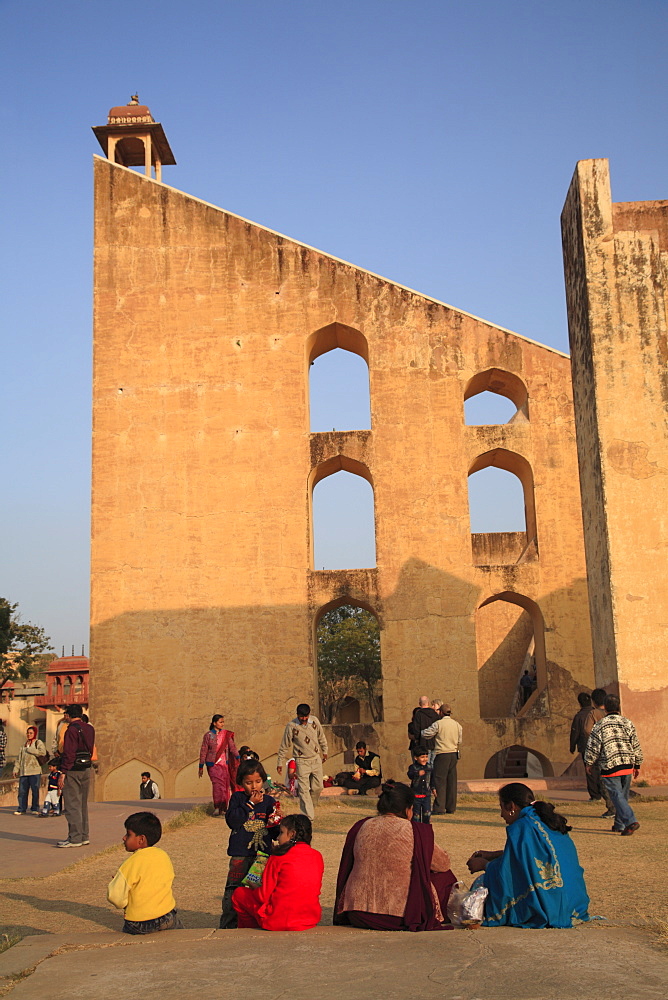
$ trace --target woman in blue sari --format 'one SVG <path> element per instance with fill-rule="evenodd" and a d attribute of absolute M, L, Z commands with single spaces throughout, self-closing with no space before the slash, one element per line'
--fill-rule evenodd
<path fill-rule="evenodd" d="M 523 783 L 510 783 L 499 790 L 501 816 L 507 825 L 505 850 L 496 852 L 476 851 L 467 863 L 470 871 L 484 873 L 479 883 L 488 889 L 483 922 L 485 926 L 510 926 L 530 928 L 565 928 L 573 926 L 573 921 L 588 921 L 589 899 L 575 846 L 569 835 L 570 828 L 565 817 L 557 813 L 551 803 L 534 800 L 533 792 Z"/>

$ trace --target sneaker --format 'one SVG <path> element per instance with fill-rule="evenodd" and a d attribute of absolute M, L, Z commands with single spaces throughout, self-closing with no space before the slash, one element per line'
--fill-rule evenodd
<path fill-rule="evenodd" d="M 14 812 L 14 815 L 25 815 L 25 812 L 18 810 Z"/>
<path fill-rule="evenodd" d="M 619 828 L 614 825 L 611 827 L 611 831 L 615 833 L 621 833 L 623 828 Z"/>
<path fill-rule="evenodd" d="M 81 846 L 85 846 L 90 844 L 90 840 L 84 840 L 81 842 Z"/>
<path fill-rule="evenodd" d="M 33 815 L 42 815 L 41 811 L 38 809 L 34 809 L 29 812 Z"/>
<path fill-rule="evenodd" d="M 59 848 L 77 848 L 83 846 L 82 843 L 77 843 L 71 842 L 68 840 L 57 842 L 56 846 Z"/>
<path fill-rule="evenodd" d="M 628 836 L 633 835 L 633 833 L 639 829 L 640 824 L 636 821 L 631 824 L 626 828 L 621 831 L 621 836 Z"/>
<path fill-rule="evenodd" d="M 601 813 L 601 818 L 611 818 L 615 816 L 615 812 L 610 810 L 605 810 L 607 811 L 602 814 Z"/>

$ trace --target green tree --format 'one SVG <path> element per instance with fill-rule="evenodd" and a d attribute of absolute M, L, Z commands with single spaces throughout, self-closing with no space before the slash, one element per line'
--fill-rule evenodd
<path fill-rule="evenodd" d="M 12 604 L 4 598 L 0 598 L 0 687 L 9 680 L 14 681 L 28 678 L 32 669 L 38 662 L 41 655 L 52 649 L 49 638 L 41 627 L 22 622 L 18 609 L 18 604 Z"/>
<path fill-rule="evenodd" d="M 324 722 L 331 722 L 347 698 L 351 696 L 367 700 L 374 722 L 381 719 L 381 702 L 380 698 L 381 668 L 379 626 L 376 618 L 366 610 L 348 605 L 344 605 L 327 612 L 322 618 L 317 629 L 317 653 L 319 677 L 319 692 Z"/>

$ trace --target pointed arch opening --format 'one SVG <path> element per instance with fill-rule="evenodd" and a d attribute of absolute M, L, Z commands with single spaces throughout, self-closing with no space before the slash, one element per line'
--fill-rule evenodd
<path fill-rule="evenodd" d="M 469 506 L 473 561 L 474 565 L 510 565 L 535 560 L 538 556 L 538 550 L 533 475 L 531 467 L 523 456 L 498 447 L 477 457 L 469 469 Z"/>
<path fill-rule="evenodd" d="M 316 331 L 307 341 L 307 352 L 309 379 L 310 433 L 357 430 L 367 430 L 371 428 L 371 415 L 367 340 L 360 331 L 339 323 L 333 323 Z"/>
<path fill-rule="evenodd" d="M 498 778 L 505 779 L 509 782 L 537 778 L 554 777 L 554 768 L 549 758 L 535 749 L 516 744 L 498 751 L 488 761 L 485 768 L 484 778 Z"/>
<path fill-rule="evenodd" d="M 312 549 L 312 567 L 317 570 L 374 568 L 376 564 L 374 493 L 371 474 L 368 468 L 358 461 L 339 455 L 325 461 L 312 471 L 309 484 L 311 503 Z"/>
<path fill-rule="evenodd" d="M 494 367 L 478 373 L 469 380 L 465 389 L 464 398 L 465 424 L 470 425 L 481 425 L 500 424 L 529 421 L 528 396 L 526 385 L 516 374 Z"/>
<path fill-rule="evenodd" d="M 376 614 L 370 606 L 350 597 L 340 597 L 319 609 L 314 620 L 317 682 L 321 721 L 335 725 L 363 723 L 372 724 L 383 720 L 382 673 L 380 626 Z"/>
<path fill-rule="evenodd" d="M 508 591 L 487 598 L 476 611 L 476 638 L 480 715 L 483 719 L 523 717 L 536 707 L 539 695 L 547 686 L 547 677 L 544 618 L 538 604 L 526 596 Z"/>

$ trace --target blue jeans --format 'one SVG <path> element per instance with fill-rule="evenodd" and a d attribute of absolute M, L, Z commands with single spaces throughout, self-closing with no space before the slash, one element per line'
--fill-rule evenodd
<path fill-rule="evenodd" d="M 615 820 L 613 826 L 614 830 L 621 831 L 637 821 L 634 813 L 628 801 L 632 776 L 628 774 L 614 777 L 602 775 L 601 779 L 611 798 L 615 811 Z"/>
<path fill-rule="evenodd" d="M 18 811 L 25 813 L 27 809 L 29 790 L 32 795 L 32 811 L 39 811 L 39 791 L 41 774 L 32 774 L 19 777 L 18 802 Z"/>

